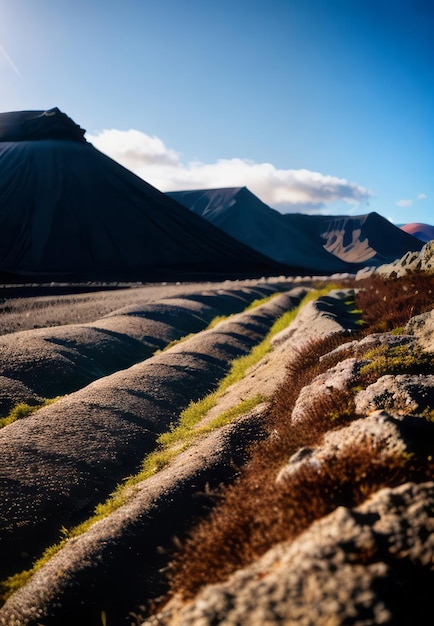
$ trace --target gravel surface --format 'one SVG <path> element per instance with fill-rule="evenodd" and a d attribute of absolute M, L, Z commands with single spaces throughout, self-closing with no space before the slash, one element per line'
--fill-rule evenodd
<path fill-rule="evenodd" d="M 149 357 L 170 342 L 203 329 L 217 316 L 227 315 L 241 311 L 254 301 L 285 289 L 292 284 L 285 281 L 268 283 L 239 283 L 196 286 L 183 286 L 184 294 L 180 295 L 181 286 L 155 287 L 125 290 L 83 295 L 81 299 L 75 296 L 59 298 L 47 297 L 44 303 L 51 302 L 52 306 L 38 308 L 40 299 L 29 315 L 40 313 L 38 320 L 46 325 L 54 317 L 59 321 L 67 319 L 67 325 L 51 326 L 7 334 L 0 338 L 0 417 L 5 417 L 17 403 L 35 401 L 43 397 L 51 398 L 73 392 L 99 378 L 128 367 Z M 109 309 L 107 315 L 82 323 L 71 324 L 74 317 L 81 317 L 83 306 L 87 315 Z M 25 304 L 32 308 L 33 298 L 24 301 L 20 299 L 12 301 L 17 310 L 21 307 L 21 319 L 27 319 Z M 0 317 L 4 328 L 14 328 L 14 313 L 10 312 Z M 178 297 L 172 296 L 175 289 Z"/>
<path fill-rule="evenodd" d="M 58 539 L 61 527 L 74 525 L 89 515 L 96 504 L 104 500 L 123 478 L 137 471 L 144 456 L 154 448 L 156 437 L 177 420 L 180 412 L 191 400 L 196 400 L 210 391 L 227 371 L 231 360 L 246 353 L 265 336 L 273 322 L 297 301 L 284 293 L 251 311 L 235 315 L 210 330 L 197 333 L 191 338 L 128 368 L 103 377 L 31 415 L 0 430 L 0 476 L 4 486 L 0 509 L 0 545 L 3 556 L 0 569 L 3 576 L 27 567 L 45 546 Z M 33 353 L 35 373 L 41 366 L 49 368 L 52 364 L 51 358 L 43 359 L 36 340 Z M 55 370 L 57 365 L 47 373 L 47 382 L 60 380 L 67 368 Z M 64 358 L 64 347 L 57 353 L 58 343 L 54 343 L 54 354 Z M 34 372 L 30 367 L 27 371 L 30 383 Z M 93 346 L 89 343 L 85 346 L 89 353 Z M 32 331 L 38 338 L 41 331 Z"/>

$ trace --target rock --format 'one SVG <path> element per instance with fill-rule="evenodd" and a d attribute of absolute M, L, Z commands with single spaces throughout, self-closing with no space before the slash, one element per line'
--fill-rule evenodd
<path fill-rule="evenodd" d="M 425 244 L 419 254 L 421 259 L 421 269 L 426 272 L 430 272 L 434 270 L 434 241 L 432 240 Z"/>
<path fill-rule="evenodd" d="M 314 379 L 312 383 L 302 388 L 297 400 L 291 416 L 292 422 L 299 422 L 308 414 L 321 399 L 331 399 L 336 390 L 342 391 L 349 388 L 352 384 L 356 384 L 358 372 L 363 365 L 370 362 L 369 360 L 362 360 L 355 358 L 350 358 L 342 361 Z"/>
<path fill-rule="evenodd" d="M 434 375 L 425 376 L 419 375 L 385 375 L 380 378 L 374 383 L 363 390 L 356 394 L 355 401 L 356 411 L 362 414 L 366 414 L 379 409 L 390 411 L 394 413 L 403 414 L 413 412 L 420 412 L 434 405 Z"/>
<path fill-rule="evenodd" d="M 399 278 L 414 273 L 428 272 L 429 273 L 434 271 L 434 241 L 428 241 L 419 252 L 409 251 L 400 258 L 393 262 L 381 265 L 376 268 L 365 268 L 359 271 L 356 275 L 356 280 L 362 280 L 374 274 L 388 278 Z"/>
<path fill-rule="evenodd" d="M 434 310 L 433 310 L 411 318 L 405 327 L 405 332 L 409 335 L 414 337 L 424 351 L 430 352 L 434 352 Z"/>
<path fill-rule="evenodd" d="M 390 333 L 373 333 L 360 340 L 355 340 L 348 342 L 342 344 L 330 352 L 320 357 L 320 361 L 332 355 L 342 353 L 346 351 L 350 351 L 358 355 L 362 355 L 367 353 L 372 350 L 381 346 L 386 346 L 393 347 L 412 343 L 414 338 L 405 334 L 397 335 Z"/>
<path fill-rule="evenodd" d="M 366 267 L 359 270 L 356 274 L 355 279 L 358 280 L 362 280 L 370 277 L 375 273 L 376 267 L 374 266 L 369 266 L 371 267 Z"/>
<path fill-rule="evenodd" d="M 409 483 L 393 488 L 380 490 L 362 505 L 355 508 L 339 507 L 331 514 L 316 522 L 293 542 L 278 544 L 251 566 L 238 571 L 225 583 L 206 587 L 192 602 L 185 604 L 176 599 L 159 615 L 143 623 L 143 626 L 196 626 L 255 624 L 297 626 L 325 626 L 347 624 L 370 626 L 381 624 L 405 626 L 411 623 L 427 625 L 432 609 L 430 595 L 423 592 L 433 584 L 432 562 L 434 557 L 434 482 L 419 484 Z"/>
<path fill-rule="evenodd" d="M 399 420 L 384 411 L 376 411 L 367 417 L 359 419 L 340 429 L 329 431 L 324 437 L 323 444 L 316 448 L 303 448 L 290 458 L 288 465 L 281 469 L 276 479 L 277 484 L 282 484 L 287 480 L 307 466 L 314 467 L 318 472 L 327 473 L 329 468 L 337 458 L 348 454 L 364 445 L 376 451 L 377 461 L 385 462 L 390 458 L 402 455 L 407 451 L 407 446 L 411 445 L 412 450 L 416 447 L 419 434 L 418 427 L 419 418 L 415 417 L 409 418 L 414 426 L 408 425 L 406 429 L 402 429 Z"/>

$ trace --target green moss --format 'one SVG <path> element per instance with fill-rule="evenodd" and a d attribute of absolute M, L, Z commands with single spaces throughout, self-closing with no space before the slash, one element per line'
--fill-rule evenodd
<path fill-rule="evenodd" d="M 323 416 L 333 422 L 346 422 L 349 418 L 353 416 L 354 412 L 349 408 L 346 410 L 331 410 L 327 413 Z"/>
<path fill-rule="evenodd" d="M 434 423 L 434 408 L 427 407 L 422 413 L 422 417 L 424 417 L 427 421 L 432 422 Z"/>
<path fill-rule="evenodd" d="M 24 419 L 38 410 L 53 403 L 57 401 L 60 397 L 59 396 L 51 399 L 45 399 L 41 402 L 32 404 L 24 403 L 20 403 L 15 406 L 6 417 L 0 418 L 0 429 L 20 419 Z"/>
<path fill-rule="evenodd" d="M 266 396 L 259 394 L 252 398 L 244 400 L 237 405 L 221 413 L 213 420 L 209 424 L 202 427 L 198 431 L 200 434 L 210 432 L 216 429 L 224 426 L 230 423 L 236 418 L 249 412 L 258 405 L 267 400 Z"/>
<path fill-rule="evenodd" d="M 385 345 L 367 352 L 363 357 L 372 361 L 363 366 L 360 371 L 361 377 L 370 380 L 375 380 L 384 375 L 389 374 L 395 375 L 402 374 L 428 374 L 432 372 L 433 358 L 431 354 L 422 351 L 416 346 L 406 344 L 392 347 Z"/>
<path fill-rule="evenodd" d="M 244 311 L 248 311 L 267 303 L 278 296 L 281 295 L 278 291 L 268 296 L 253 301 Z"/>
<path fill-rule="evenodd" d="M 356 385 L 352 387 L 351 390 L 354 395 L 358 393 L 364 389 L 365 388 L 361 385 Z"/>
<path fill-rule="evenodd" d="M 192 439 L 186 434 L 183 442 L 175 448 L 160 448 L 149 454 L 145 459 L 142 465 L 142 470 L 136 475 L 129 478 L 125 483 L 126 487 L 132 486 L 150 477 L 168 465 L 171 461 L 188 447 L 190 443 L 185 439 Z"/>
<path fill-rule="evenodd" d="M 225 321 L 231 317 L 231 315 L 227 316 L 221 315 L 222 316 L 217 316 L 214 318 L 213 319 L 206 328 L 206 330 L 208 330 L 212 329 L 217 326 L 220 322 Z"/>
<path fill-rule="evenodd" d="M 156 350 L 154 354 L 158 354 L 162 352 L 164 352 L 168 350 L 174 346 L 187 340 L 194 336 L 194 333 L 190 333 L 178 339 L 173 340 L 166 345 L 165 347 L 160 350 Z"/>
<path fill-rule="evenodd" d="M 394 328 L 389 332 L 394 335 L 402 335 L 404 331 L 404 326 L 399 326 Z"/>
<path fill-rule="evenodd" d="M 23 586 L 24 586 L 33 574 L 36 569 L 32 568 L 18 573 L 8 578 L 0 583 L 0 599 L 3 604 L 14 592 L 19 590 Z"/>

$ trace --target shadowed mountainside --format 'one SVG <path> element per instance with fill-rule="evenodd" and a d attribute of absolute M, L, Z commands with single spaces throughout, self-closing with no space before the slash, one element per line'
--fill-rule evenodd
<path fill-rule="evenodd" d="M 200 215 L 229 234 L 258 251 L 289 267 L 306 268 L 313 273 L 322 274 L 338 272 L 353 272 L 367 265 L 377 265 L 395 260 L 406 252 L 419 250 L 423 244 L 416 238 L 398 228 L 375 212 L 358 216 L 331 216 L 295 214 L 281 214 L 264 203 L 245 187 L 235 188 L 199 190 L 172 192 L 165 194 L 183 204 L 196 214 Z"/>
<path fill-rule="evenodd" d="M 277 273 L 276 264 L 186 209 L 87 143 L 83 136 L 84 131 L 56 107 L 48 111 L 31 111 L 0 114 L 0 271 L 4 275 L 25 277 L 37 280 L 160 280 L 170 278 L 194 276 Z"/>

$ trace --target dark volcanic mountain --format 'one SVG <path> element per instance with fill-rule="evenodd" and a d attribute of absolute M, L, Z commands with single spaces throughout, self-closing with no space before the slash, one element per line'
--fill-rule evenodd
<path fill-rule="evenodd" d="M 292 267 L 303 268 L 315 273 L 326 274 L 335 272 L 352 271 L 370 265 L 375 266 L 394 260 L 410 250 L 421 250 L 422 242 L 398 228 L 375 212 L 358 216 L 315 216 L 299 214 L 281 214 L 264 203 L 246 188 L 236 188 L 169 192 L 169 196 L 183 204 L 196 214 L 202 216 L 229 234 L 278 262 Z"/>
<path fill-rule="evenodd" d="M 434 226 L 428 224 L 422 223 L 409 223 L 399 227 L 405 232 L 412 235 L 425 243 L 434 239 Z"/>
<path fill-rule="evenodd" d="M 31 111 L 0 114 L 0 273 L 28 278 L 96 280 L 150 280 L 175 277 L 276 272 L 275 264 L 185 208 L 97 150 L 84 139 L 84 130 L 58 109 Z"/>

